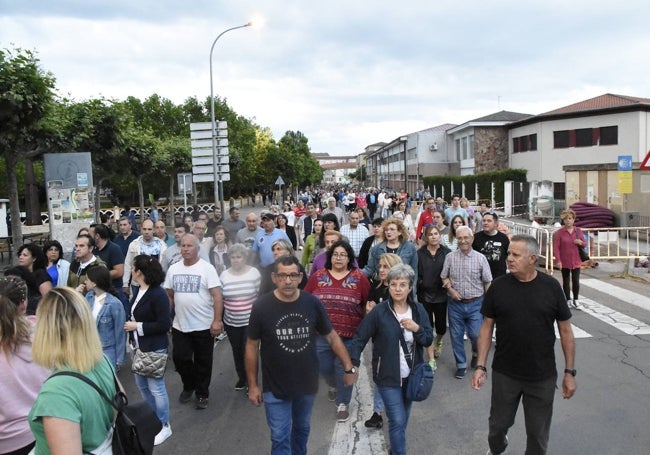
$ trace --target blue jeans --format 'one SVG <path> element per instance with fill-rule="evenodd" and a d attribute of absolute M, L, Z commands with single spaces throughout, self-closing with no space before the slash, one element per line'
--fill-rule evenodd
<path fill-rule="evenodd" d="M 267 421 L 271 434 L 272 446 L 271 455 L 302 455 L 307 454 L 307 445 L 310 429 L 310 421 L 315 395 L 304 395 L 285 400 L 275 397 L 272 392 L 263 392 L 263 398 Z"/>
<path fill-rule="evenodd" d="M 467 368 L 467 360 L 464 343 L 464 335 L 466 331 L 471 342 L 472 352 L 477 352 L 477 341 L 478 333 L 482 324 L 483 317 L 480 312 L 483 300 L 483 295 L 472 302 L 464 303 L 448 299 L 448 308 L 449 330 L 457 368 Z"/>
<path fill-rule="evenodd" d="M 375 412 L 379 414 L 382 414 L 384 409 L 384 404 L 380 393 L 377 387 L 375 387 L 373 401 L 373 412 Z"/>
<path fill-rule="evenodd" d="M 406 430 L 412 403 L 404 397 L 404 387 L 386 387 L 378 386 L 377 388 L 383 400 L 384 404 L 385 412 L 388 418 L 389 428 L 389 435 L 391 451 L 392 455 L 406 455 Z"/>
<path fill-rule="evenodd" d="M 134 374 L 136 384 L 140 391 L 143 398 L 156 413 L 157 416 L 163 425 L 169 424 L 169 399 L 164 380 L 164 376 L 158 379 L 142 376 L 138 374 Z M 167 352 L 167 349 L 155 351 L 158 352 Z"/>
<path fill-rule="evenodd" d="M 333 351 L 330 345 L 324 337 L 318 337 L 316 345 L 319 364 L 319 372 L 325 378 L 328 385 L 336 388 L 336 403 L 339 404 L 343 403 L 347 405 L 350 403 L 353 389 L 353 386 L 345 386 L 343 381 L 344 369 L 343 365 Z M 351 342 L 351 338 L 341 338 L 348 350 Z"/>

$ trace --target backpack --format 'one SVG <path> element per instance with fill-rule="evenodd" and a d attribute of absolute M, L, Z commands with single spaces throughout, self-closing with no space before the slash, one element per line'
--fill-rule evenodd
<path fill-rule="evenodd" d="M 370 197 L 370 204 L 374 204 L 376 203 L 376 199 L 374 194 L 371 194 Z"/>
<path fill-rule="evenodd" d="M 110 399 L 103 390 L 87 377 L 73 371 L 60 371 L 51 375 L 48 379 L 57 376 L 72 376 L 81 380 L 95 389 L 105 401 L 109 403 L 117 412 L 113 425 L 112 444 L 112 454 L 117 455 L 152 455 L 154 438 L 162 428 L 162 424 L 152 408 L 144 401 L 132 405 L 128 405 L 128 399 L 114 372 L 113 374 L 116 391 L 114 398 Z"/>

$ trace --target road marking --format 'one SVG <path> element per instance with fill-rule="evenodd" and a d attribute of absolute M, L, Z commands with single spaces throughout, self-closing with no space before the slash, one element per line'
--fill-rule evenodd
<path fill-rule="evenodd" d="M 588 338 L 592 337 L 592 335 L 578 327 L 572 323 L 571 322 L 571 326 L 573 330 L 574 338 Z M 554 329 L 557 340 L 558 339 L 560 338 L 558 329 L 557 324 L 554 324 Z"/>
<path fill-rule="evenodd" d="M 650 311 L 650 298 L 645 296 L 625 289 L 596 279 L 581 279 L 580 284 L 594 289 L 600 292 L 610 295 L 627 303 L 629 303 L 645 310 Z M 584 299 L 578 299 L 581 301 Z"/>
<path fill-rule="evenodd" d="M 359 377 L 355 385 L 350 406 L 350 419 L 344 423 L 336 423 L 329 451 L 330 455 L 359 455 L 386 454 L 388 449 L 384 439 L 383 430 L 365 428 L 365 421 L 373 414 L 374 391 L 372 383 L 371 372 L 365 367 L 362 353 L 361 358 L 361 365 L 359 369 Z"/>
<path fill-rule="evenodd" d="M 636 319 L 614 310 L 606 306 L 587 298 L 579 299 L 581 310 L 629 335 L 635 335 L 650 334 L 650 326 Z"/>

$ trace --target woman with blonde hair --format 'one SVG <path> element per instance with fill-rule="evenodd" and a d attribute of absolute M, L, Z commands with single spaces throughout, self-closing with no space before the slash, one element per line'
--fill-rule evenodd
<path fill-rule="evenodd" d="M 415 273 L 415 282 L 417 283 L 418 260 L 416 247 L 413 242 L 408 242 L 408 231 L 402 221 L 396 218 L 387 218 L 382 224 L 383 235 L 385 240 L 371 249 L 368 261 L 362 272 L 371 279 L 378 270 L 379 259 L 383 254 L 390 253 L 396 254 L 401 258 L 403 263 L 411 266 Z"/>
<path fill-rule="evenodd" d="M 103 453 L 110 445 L 111 430 L 114 417 L 114 409 L 93 387 L 72 376 L 60 375 L 51 378 L 44 383 L 29 414 L 29 425 L 36 439 L 35 454 L 80 454 L 84 452 Z M 100 339 L 89 306 L 81 294 L 71 288 L 56 287 L 45 294 L 37 310 L 37 320 L 32 350 L 34 359 L 38 364 L 55 371 L 72 371 L 83 375 L 93 382 L 110 397 L 116 395 L 114 373 L 109 359 L 103 355 Z"/>
<path fill-rule="evenodd" d="M 27 286 L 20 277 L 0 277 L 0 352 L 0 382 L 3 390 L 0 394 L 0 408 L 2 416 L 0 420 L 0 453 L 22 455 L 27 454 L 34 447 L 35 441 L 29 426 L 27 417 L 30 409 L 34 402 L 43 383 L 49 375 L 49 371 L 35 363 L 32 358 L 32 340 L 33 326 L 30 320 L 24 315 L 27 302 Z"/>

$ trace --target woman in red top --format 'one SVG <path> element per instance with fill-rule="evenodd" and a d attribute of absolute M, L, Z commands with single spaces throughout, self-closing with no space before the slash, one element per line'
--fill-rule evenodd
<path fill-rule="evenodd" d="M 327 312 L 333 327 L 346 345 L 350 343 L 365 314 L 365 305 L 370 292 L 370 283 L 362 271 L 354 266 L 355 260 L 354 251 L 347 241 L 339 240 L 333 244 L 327 252 L 325 267 L 315 272 L 310 278 L 304 290 L 309 292 L 321 300 Z M 345 386 L 343 382 L 344 368 L 325 339 L 321 337 L 317 341 L 317 348 L 320 372 L 325 378 L 330 388 L 328 398 L 332 401 L 336 400 L 337 406 L 337 421 L 342 422 L 349 420 L 349 405 L 352 394 L 352 386 Z"/>
<path fill-rule="evenodd" d="M 563 282 L 563 290 L 568 301 L 574 308 L 578 308 L 579 283 L 580 272 L 582 261 L 581 261 L 578 249 L 584 247 L 586 243 L 583 233 L 579 228 L 574 226 L 576 215 L 573 210 L 567 209 L 560 214 L 564 224 L 565 225 L 555 232 L 553 240 L 553 251 L 557 268 L 561 270 Z M 571 290 L 573 293 L 573 299 L 571 299 Z"/>

